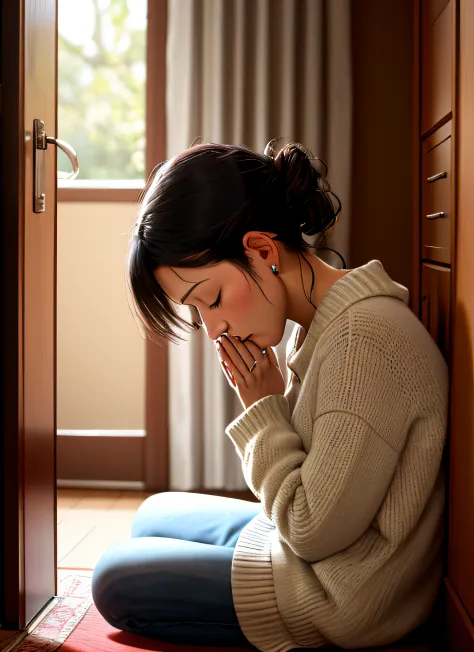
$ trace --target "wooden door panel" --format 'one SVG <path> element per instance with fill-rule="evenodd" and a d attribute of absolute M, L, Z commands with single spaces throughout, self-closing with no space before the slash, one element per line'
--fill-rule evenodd
<path fill-rule="evenodd" d="M 37 117 L 46 123 L 48 135 L 56 135 L 56 0 L 20 0 L 2 3 L 1 67 L 2 71 L 2 148 L 1 201 L 3 234 L 8 236 L 2 243 L 2 306 L 6 333 L 2 334 L 4 384 L 3 445 L 4 458 L 3 537 L 3 599 L 0 617 L 2 626 L 9 629 L 22 629 L 56 593 L 56 531 L 55 448 L 56 414 L 55 394 L 56 288 L 56 151 L 51 145 L 45 153 L 45 178 L 46 210 L 42 213 L 33 213 L 33 120 Z"/>
<path fill-rule="evenodd" d="M 24 117 L 25 147 L 24 314 L 24 505 L 25 530 L 24 535 L 25 585 L 25 620 L 30 620 L 55 593 L 56 561 L 55 517 L 56 513 L 55 433 L 56 429 L 55 385 L 56 286 L 56 148 L 50 144 L 45 153 L 45 212 L 33 213 L 33 165 L 34 151 L 32 134 L 34 118 L 45 121 L 47 135 L 56 135 L 56 0 L 25 2 L 25 113 Z"/>
<path fill-rule="evenodd" d="M 26 136 L 25 163 L 24 317 L 24 446 L 25 582 L 25 618 L 27 623 L 56 592 L 56 544 L 55 525 L 56 519 L 55 454 L 56 408 L 55 400 L 56 360 L 55 352 L 56 311 L 56 148 L 50 144 L 45 153 L 45 212 L 33 213 L 33 139 L 28 137 L 32 132 L 34 118 L 45 121 L 47 135 L 56 135 L 56 0 L 38 1 L 25 3 L 25 118 L 24 127 Z"/>

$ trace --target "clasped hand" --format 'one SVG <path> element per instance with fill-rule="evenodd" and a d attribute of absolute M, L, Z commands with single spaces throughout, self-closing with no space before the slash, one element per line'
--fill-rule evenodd
<path fill-rule="evenodd" d="M 279 366 L 277 357 L 271 347 L 266 348 L 266 354 L 262 354 L 260 348 L 251 340 L 242 341 L 238 338 L 223 333 L 216 341 L 216 346 L 221 366 L 230 384 L 237 393 L 242 404 L 245 409 L 257 401 L 267 396 L 274 394 L 285 394 L 285 382 Z M 256 364 L 251 372 L 250 369 L 256 360 Z"/>

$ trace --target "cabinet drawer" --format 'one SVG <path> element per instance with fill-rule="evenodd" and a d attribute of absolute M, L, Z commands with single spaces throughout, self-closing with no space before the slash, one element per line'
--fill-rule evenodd
<path fill-rule="evenodd" d="M 450 348 L 449 344 L 450 336 L 450 310 L 451 298 L 450 300 L 451 273 L 451 269 L 441 267 L 427 263 L 422 264 L 421 281 L 421 321 L 436 342 L 446 360 L 449 360 Z"/>
<path fill-rule="evenodd" d="M 452 205 L 451 152 L 452 142 L 450 121 L 422 142 L 422 186 L 421 190 L 422 202 L 421 227 L 421 259 L 451 264 L 451 237 Z"/>
<path fill-rule="evenodd" d="M 428 24 L 433 25 L 436 20 L 440 15 L 445 8 L 449 1 L 450 0 L 422 0 L 422 18 L 423 22 Z"/>
<path fill-rule="evenodd" d="M 444 2 L 423 0 L 422 5 L 421 30 L 422 50 L 422 68 L 421 72 L 422 84 L 421 111 L 421 130 L 423 134 L 431 128 L 449 113 L 452 109 L 453 61 L 454 39 L 453 31 L 454 23 L 454 0 L 450 0 L 438 14 Z"/>

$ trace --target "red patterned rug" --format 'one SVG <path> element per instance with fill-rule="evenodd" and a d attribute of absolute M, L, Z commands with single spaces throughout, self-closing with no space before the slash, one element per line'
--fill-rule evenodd
<path fill-rule="evenodd" d="M 12 652 L 91 652 L 131 652 L 135 650 L 146 650 L 156 652 L 234 652 L 238 650 L 252 650 L 253 648 L 238 648 L 190 646 L 165 643 L 124 632 L 113 627 L 105 621 L 94 606 L 91 595 L 91 577 L 72 574 L 67 576 L 61 581 L 59 591 L 60 595 L 54 607 L 26 638 L 17 645 Z"/>
<path fill-rule="evenodd" d="M 255 650 L 251 647 L 239 648 L 232 647 L 211 647 L 180 645 L 157 641 L 118 630 L 107 623 L 94 606 L 91 595 L 91 573 L 82 576 L 76 570 L 70 573 L 63 571 L 64 575 L 59 586 L 59 595 L 52 609 L 43 619 L 11 652 L 132 652 L 136 650 L 146 650 L 152 652 L 234 652 Z M 435 648 L 428 645 L 404 643 L 403 644 L 371 649 L 365 652 L 434 652 Z"/>
<path fill-rule="evenodd" d="M 85 615 L 92 604 L 91 587 L 91 577 L 71 574 L 63 578 L 59 587 L 59 595 L 54 606 L 41 622 L 16 646 L 12 652 L 53 652 L 59 649 Z"/>

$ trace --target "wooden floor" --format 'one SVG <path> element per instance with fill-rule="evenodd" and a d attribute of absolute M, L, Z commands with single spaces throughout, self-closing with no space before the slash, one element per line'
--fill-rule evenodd
<path fill-rule="evenodd" d="M 130 537 L 131 522 L 140 504 L 151 494 L 143 492 L 96 490 L 57 489 L 57 549 L 58 569 L 93 569 L 104 552 L 115 543 Z"/>

